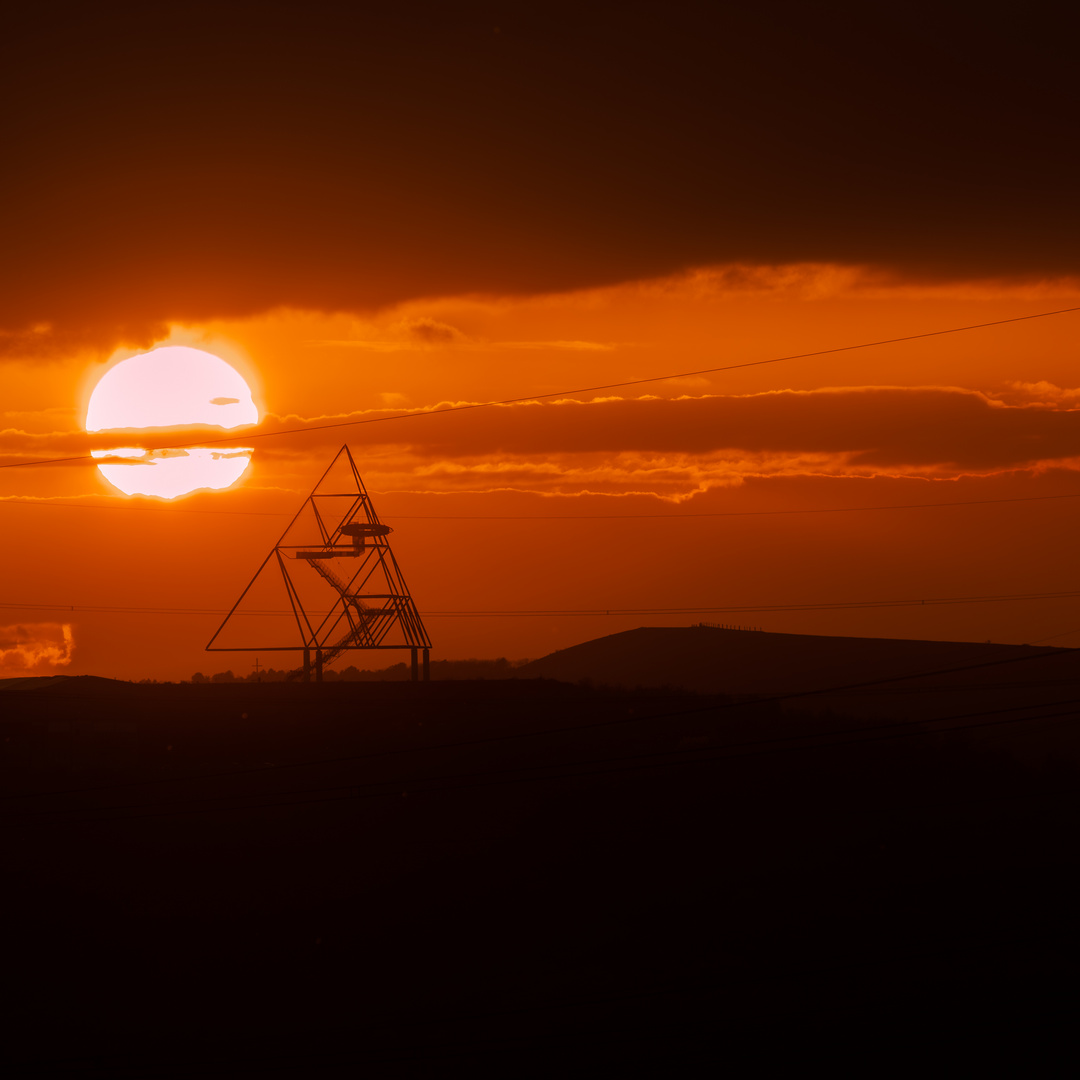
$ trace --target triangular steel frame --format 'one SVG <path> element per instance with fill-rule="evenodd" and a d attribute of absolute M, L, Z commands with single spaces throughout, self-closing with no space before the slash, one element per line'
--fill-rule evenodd
<path fill-rule="evenodd" d="M 417 652 L 423 649 L 426 680 L 431 642 L 387 539 L 392 529 L 380 521 L 347 445 L 343 445 L 280 538 L 260 566 L 206 646 L 206 651 L 239 652 L 295 651 L 304 653 L 303 678 L 309 678 L 312 654 L 318 679 L 324 666 L 349 650 L 412 649 L 413 679 L 417 678 Z M 273 574 L 276 568 L 291 608 L 297 636 L 288 645 L 284 640 L 262 641 L 227 646 L 216 644 L 262 574 Z M 309 574 L 314 573 L 333 591 L 322 590 L 334 601 L 327 611 L 309 611 L 301 595 L 312 586 Z M 343 457 L 356 490 L 322 491 L 323 485 Z M 316 542 L 290 543 L 290 535 L 302 520 L 317 527 Z M 338 559 L 350 561 L 352 573 L 339 574 L 330 567 Z"/>

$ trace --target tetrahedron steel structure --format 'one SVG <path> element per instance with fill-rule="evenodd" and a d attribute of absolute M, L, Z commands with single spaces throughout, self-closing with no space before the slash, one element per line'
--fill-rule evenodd
<path fill-rule="evenodd" d="M 413 679 L 418 678 L 418 652 L 423 649 L 424 674 L 427 678 L 430 639 L 389 544 L 390 527 L 380 522 L 348 447 L 343 446 L 207 645 L 207 651 L 302 652 L 304 677 L 309 679 L 313 660 L 316 679 L 321 679 L 322 669 L 349 650 L 411 649 Z"/>

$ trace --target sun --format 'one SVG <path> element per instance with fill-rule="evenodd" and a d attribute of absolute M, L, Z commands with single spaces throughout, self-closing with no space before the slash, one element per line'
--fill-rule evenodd
<path fill-rule="evenodd" d="M 91 394 L 85 424 L 87 432 L 202 427 L 229 429 L 256 424 L 260 418 L 249 388 L 242 376 L 224 360 L 208 352 L 183 345 L 156 349 L 119 362 L 101 377 Z M 109 458 L 97 466 L 102 475 L 113 486 L 128 495 L 145 495 L 170 499 L 199 490 L 228 488 L 240 478 L 251 460 L 251 448 L 218 449 L 193 447 L 177 450 L 149 450 L 137 447 L 126 448 L 92 452 L 94 457 Z"/>

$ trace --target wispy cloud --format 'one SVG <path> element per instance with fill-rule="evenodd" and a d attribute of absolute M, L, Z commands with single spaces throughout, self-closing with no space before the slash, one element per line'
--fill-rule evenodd
<path fill-rule="evenodd" d="M 620 347 L 614 343 L 573 340 L 479 341 L 463 337 L 454 339 L 422 338 L 315 339 L 305 343 L 311 345 L 350 348 L 381 352 L 413 351 L 424 348 L 455 346 L 465 347 L 474 352 L 527 351 L 612 351 Z"/>
<path fill-rule="evenodd" d="M 25 623 L 0 627 L 0 670 L 8 674 L 26 674 L 44 668 L 65 666 L 71 663 L 74 646 L 74 638 L 71 624 L 57 623 Z"/>
<path fill-rule="evenodd" d="M 617 348 L 615 344 L 582 340 L 538 340 L 534 341 L 508 341 L 492 343 L 489 348 L 496 349 L 523 350 L 558 350 L 581 351 L 611 351 Z"/>

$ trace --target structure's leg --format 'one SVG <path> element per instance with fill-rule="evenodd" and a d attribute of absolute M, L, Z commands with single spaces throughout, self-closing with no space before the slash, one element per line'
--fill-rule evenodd
<path fill-rule="evenodd" d="M 310 649 L 305 646 L 303 653 L 303 670 L 302 681 L 306 683 L 310 682 L 311 674 L 311 662 Z"/>
<path fill-rule="evenodd" d="M 430 673 L 429 656 L 430 650 L 427 648 L 423 648 L 423 667 L 422 678 L 425 683 L 430 681 Z"/>
<path fill-rule="evenodd" d="M 418 649 L 414 646 L 411 650 L 411 673 L 412 681 L 415 683 L 419 681 L 418 666 Z"/>
<path fill-rule="evenodd" d="M 323 682 L 323 655 L 321 649 L 317 649 L 315 656 L 315 674 L 316 682 L 321 683 Z"/>

